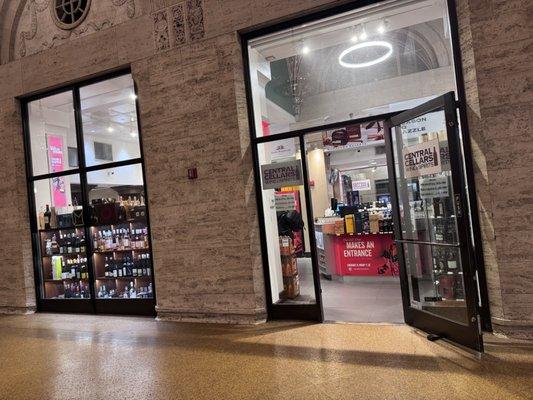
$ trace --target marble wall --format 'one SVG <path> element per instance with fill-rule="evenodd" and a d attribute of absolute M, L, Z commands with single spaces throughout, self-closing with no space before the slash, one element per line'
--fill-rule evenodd
<path fill-rule="evenodd" d="M 26 40 L 26 54 L 16 53 L 22 32 L 32 28 L 30 4 L 44 4 L 37 0 L 0 1 L 0 136 L 4 142 L 0 154 L 4 164 L 0 207 L 7 218 L 7 229 L 0 231 L 0 240 L 9 251 L 0 265 L 0 309 L 8 312 L 33 310 L 35 302 L 24 171 L 20 110 L 16 96 L 54 87 L 130 65 L 138 86 L 152 227 L 158 314 L 164 318 L 240 322 L 253 322 L 265 319 L 264 289 L 240 45 L 237 31 L 274 22 L 341 1 L 315 0 L 100 0 L 97 12 L 80 25 L 78 33 L 55 41 L 53 46 L 42 47 L 57 35 L 57 27 L 40 12 L 34 39 Z M 492 316 L 496 328 L 504 333 L 528 336 L 533 322 L 533 257 L 529 251 L 533 234 L 532 179 L 533 168 L 531 124 L 532 96 L 531 2 L 515 0 L 457 0 L 477 189 Z M 187 167 L 198 167 L 199 180 L 189 181 L 186 176 Z M 110 22 L 92 30 L 86 26 L 107 18 Z"/>
<path fill-rule="evenodd" d="M 533 93 L 532 89 L 533 73 L 533 41 L 531 23 L 533 12 L 533 4 L 526 0 L 458 0 L 458 10 L 468 108 L 468 115 L 475 165 L 476 181 L 492 319 L 495 331 L 533 338 L 533 254 L 530 249 L 533 242 L 533 181 L 529 178 L 533 173 Z"/>

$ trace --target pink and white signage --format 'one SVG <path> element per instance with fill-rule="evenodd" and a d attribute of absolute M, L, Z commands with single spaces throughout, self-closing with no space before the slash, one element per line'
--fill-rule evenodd
<path fill-rule="evenodd" d="M 49 169 L 50 173 L 61 172 L 63 171 L 63 136 L 47 135 L 47 142 L 49 162 Z M 63 207 L 67 206 L 67 199 L 65 187 L 65 182 L 63 177 L 52 178 L 52 202 L 55 207 Z"/>

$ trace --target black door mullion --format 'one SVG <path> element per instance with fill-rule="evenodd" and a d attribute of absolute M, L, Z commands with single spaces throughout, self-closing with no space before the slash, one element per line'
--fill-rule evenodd
<path fill-rule="evenodd" d="M 477 284 L 475 279 L 474 260 L 473 256 L 471 238 L 469 230 L 470 226 L 466 183 L 464 178 L 461 145 L 459 138 L 458 123 L 454 93 L 451 92 L 444 95 L 444 109 L 446 117 L 448 145 L 449 149 L 451 172 L 451 177 L 454 193 L 458 238 L 458 240 L 464 250 L 460 252 L 462 265 L 465 296 L 469 318 L 469 325 L 481 334 L 480 324 L 478 312 L 478 295 Z"/>
<path fill-rule="evenodd" d="M 307 155 L 304 136 L 302 133 L 299 138 L 300 152 L 301 156 L 303 181 L 304 183 L 304 191 L 306 203 L 306 211 L 308 224 L 309 238 L 309 243 L 311 250 L 311 254 L 312 268 L 315 292 L 315 297 L 319 313 L 318 317 L 321 323 L 324 319 L 324 315 L 322 303 L 320 277 L 316 244 L 316 240 L 314 227 L 314 223 L 311 194 L 310 193 L 307 160 Z"/>
<path fill-rule="evenodd" d="M 385 140 L 385 144 L 387 161 L 389 188 L 391 195 L 392 204 L 393 228 L 395 238 L 403 239 L 400 221 L 400 216 L 399 207 L 394 206 L 398 204 L 398 192 L 396 182 L 396 170 L 395 165 L 396 159 L 393 145 L 392 134 L 392 126 L 389 119 L 384 123 Z M 400 282 L 402 297 L 402 302 L 404 314 L 405 323 L 412 324 L 412 319 L 410 313 L 410 304 L 408 276 L 406 268 L 400 268 Z M 405 256 L 402 244 L 396 244 L 398 260 L 403 260 Z M 403 138 L 396 138 L 396 143 Z"/>
<path fill-rule="evenodd" d="M 95 287 L 93 257 L 93 253 L 92 242 L 90 234 L 90 221 L 91 215 L 89 206 L 87 186 L 87 174 L 85 170 L 86 164 L 84 147 L 83 124 L 83 118 L 81 108 L 80 92 L 78 87 L 74 87 L 73 91 L 74 109 L 78 156 L 78 163 L 80 182 L 82 202 L 83 221 L 84 223 L 83 227 L 86 244 L 86 251 L 88 275 L 90 293 L 92 310 L 95 311 L 95 298 L 96 294 Z"/>

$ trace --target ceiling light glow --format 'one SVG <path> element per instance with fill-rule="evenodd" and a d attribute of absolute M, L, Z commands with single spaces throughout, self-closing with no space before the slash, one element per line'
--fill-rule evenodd
<path fill-rule="evenodd" d="M 377 29 L 377 32 L 380 34 L 384 34 L 386 30 L 384 25 L 379 25 Z"/>
<path fill-rule="evenodd" d="M 340 65 L 346 68 L 362 68 L 371 66 L 383 62 L 391 56 L 393 52 L 393 48 L 391 44 L 387 42 L 383 41 L 371 41 L 367 42 L 359 43 L 344 50 L 339 56 L 338 60 Z M 357 50 L 370 47 L 384 47 L 388 51 L 383 55 L 373 60 L 366 62 L 358 63 L 348 62 L 343 59 L 349 54 Z"/>
<path fill-rule="evenodd" d="M 302 49 L 302 54 L 307 55 L 305 54 L 309 54 L 310 50 L 308 46 L 304 46 Z"/>
<path fill-rule="evenodd" d="M 107 131 L 110 133 L 114 132 L 114 128 L 110 126 L 110 127 L 107 128 Z"/>

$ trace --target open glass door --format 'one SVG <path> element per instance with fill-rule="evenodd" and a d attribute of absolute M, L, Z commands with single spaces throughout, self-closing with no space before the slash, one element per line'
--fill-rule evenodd
<path fill-rule="evenodd" d="M 392 118 L 387 123 L 386 141 L 393 209 L 395 237 L 400 261 L 403 304 L 406 323 L 431 334 L 431 338 L 444 338 L 479 351 L 483 348 L 477 305 L 475 271 L 470 244 L 468 207 L 460 138 L 454 94 L 451 92 Z"/>

